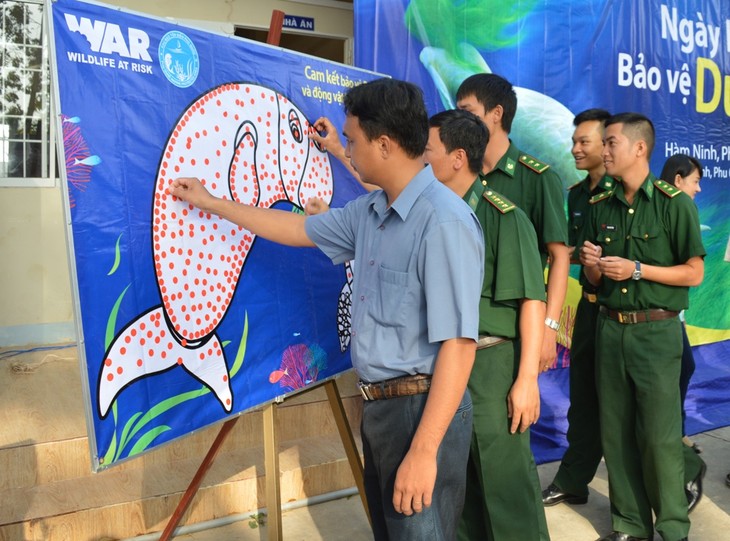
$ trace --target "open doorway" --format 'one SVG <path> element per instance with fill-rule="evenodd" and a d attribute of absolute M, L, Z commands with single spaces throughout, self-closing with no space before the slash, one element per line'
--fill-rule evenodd
<path fill-rule="evenodd" d="M 344 38 L 337 38 L 314 35 L 309 35 L 298 33 L 291 33 L 284 30 L 282 33 L 279 46 L 286 49 L 303 53 L 318 57 L 324 59 L 341 63 L 348 63 L 348 56 L 346 48 L 348 41 Z M 241 27 L 236 27 L 235 31 L 235 35 L 241 37 L 265 43 L 268 35 L 268 30 L 264 30 Z"/>

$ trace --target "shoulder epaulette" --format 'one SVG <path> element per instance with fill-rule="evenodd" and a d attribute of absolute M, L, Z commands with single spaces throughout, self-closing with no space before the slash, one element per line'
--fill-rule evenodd
<path fill-rule="evenodd" d="M 517 206 L 505 197 L 498 193 L 492 190 L 487 190 L 483 193 L 483 197 L 503 214 L 505 214 L 517 208 Z"/>
<path fill-rule="evenodd" d="M 568 191 L 572 190 L 577 187 L 581 185 L 584 181 L 585 180 L 581 180 L 572 185 L 567 188 Z"/>
<path fill-rule="evenodd" d="M 680 194 L 681 190 L 665 181 L 657 178 L 654 182 L 655 187 L 668 197 L 672 198 Z"/>
<path fill-rule="evenodd" d="M 589 201 L 590 204 L 595 204 L 608 198 L 612 195 L 613 195 L 614 191 L 612 190 L 608 190 L 595 195 L 595 196 L 591 197 Z"/>
<path fill-rule="evenodd" d="M 540 174 L 547 170 L 551 166 L 529 155 L 522 153 L 518 161 L 530 169 L 539 174 Z"/>

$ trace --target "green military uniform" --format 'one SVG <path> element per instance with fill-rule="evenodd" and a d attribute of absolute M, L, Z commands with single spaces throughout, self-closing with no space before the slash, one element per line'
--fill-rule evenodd
<path fill-rule="evenodd" d="M 524 539 L 518 535 L 508 532 L 519 525 L 524 525 L 525 539 L 533 539 L 537 532 L 533 518 L 537 519 L 540 539 L 549 539 L 542 503 L 541 489 L 534 465 L 534 458 L 529 447 L 529 429 L 519 436 L 508 434 L 506 419 L 494 418 L 495 424 L 488 432 L 494 435 L 490 449 L 499 453 L 492 464 L 488 487 L 484 494 L 491 521 L 491 528 L 500 539 Z M 540 273 L 545 266 L 547 261 L 547 244 L 553 242 L 567 243 L 567 230 L 562 183 L 556 174 L 545 163 L 520 151 L 514 144 L 510 143 L 509 148 L 490 172 L 479 176 L 483 184 L 514 202 L 527 215 L 537 235 L 537 244 L 540 255 Z M 514 452 L 515 441 L 519 438 L 523 439 L 526 450 L 521 453 Z M 494 400 L 504 400 L 507 390 L 501 394 L 495 394 Z M 519 359 L 519 353 L 515 350 L 514 358 Z M 510 386 L 517 372 L 513 371 Z M 483 465 L 486 453 L 481 453 Z M 499 426 L 495 421 L 503 421 Z"/>
<path fill-rule="evenodd" d="M 504 197 L 485 187 L 478 179 L 463 197 L 473 209 L 483 228 L 485 241 L 485 268 L 480 310 L 480 336 L 496 341 L 501 337 L 505 339 L 497 344 L 478 350 L 468 385 L 473 403 L 473 434 L 468 469 L 465 505 L 459 530 L 459 540 L 529 541 L 549 539 L 543 506 L 539 494 L 539 479 L 530 447 L 529 432 L 509 434 L 507 397 L 519 371 L 519 308 L 521 299 L 545 300 L 545 292 L 535 232 L 525 213 Z"/>
<path fill-rule="evenodd" d="M 547 244 L 552 242 L 567 243 L 567 230 L 562 183 L 556 173 L 546 164 L 520 151 L 513 143 L 499 161 L 493 170 L 480 177 L 487 182 L 488 187 L 504 195 L 525 212 L 535 228 L 543 269 L 547 260 Z"/>
<path fill-rule="evenodd" d="M 595 474 L 602 457 L 598 408 L 598 400 L 595 383 L 595 335 L 598 307 L 596 300 L 596 288 L 590 284 L 581 272 L 579 280 L 583 289 L 577 308 L 570 348 L 570 372 L 569 377 L 570 407 L 567 415 L 569 424 L 567 434 L 568 446 L 553 482 L 562 491 L 579 497 L 588 496 L 588 486 Z M 591 191 L 590 176 L 570 187 L 568 195 L 568 235 L 570 245 L 578 248 L 578 237 L 588 218 L 591 197 L 613 188 L 615 182 L 611 176 L 604 176 Z M 577 259 L 577 250 L 572 257 Z"/>
<path fill-rule="evenodd" d="M 682 350 L 681 324 L 678 318 L 655 310 L 680 311 L 688 306 L 688 288 L 666 285 L 642 279 L 617 281 L 603 277 L 597 293 L 601 310 L 597 325 L 596 364 L 602 443 L 608 470 L 613 529 L 638 537 L 652 538 L 652 509 L 656 515 L 656 528 L 665 541 L 676 541 L 687 536 L 689 528 L 685 493 L 680 400 L 678 384 Z M 617 183 L 614 189 L 592 198 L 593 208 L 583 238 L 601 246 L 603 256 L 618 256 L 650 265 L 669 267 L 685 263 L 691 258 L 704 255 L 696 206 L 686 194 L 649 174 L 629 205 L 626 199 L 622 183 Z"/>

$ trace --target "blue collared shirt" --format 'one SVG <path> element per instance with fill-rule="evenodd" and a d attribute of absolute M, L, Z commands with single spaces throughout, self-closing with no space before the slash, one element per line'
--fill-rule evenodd
<path fill-rule="evenodd" d="M 389 208 L 386 193 L 379 189 L 349 202 L 345 207 L 309 217 L 306 222 L 306 234 L 336 264 L 354 259 L 351 353 L 353 365 L 362 381 L 372 382 L 413 374 L 432 374 L 441 342 L 458 337 L 478 339 L 479 305 L 483 275 L 484 246 L 481 226 L 467 204 L 437 180 L 429 166 L 413 178 Z"/>

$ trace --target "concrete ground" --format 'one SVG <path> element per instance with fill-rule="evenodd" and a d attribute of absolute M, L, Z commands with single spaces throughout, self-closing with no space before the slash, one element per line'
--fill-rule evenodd
<path fill-rule="evenodd" d="M 689 538 L 693 541 L 722 541 L 730 539 L 730 488 L 725 485 L 725 477 L 730 470 L 730 426 L 698 435 L 692 438 L 703 450 L 702 456 L 708 467 L 704 483 L 704 496 L 691 515 L 692 525 Z M 287 541 L 365 541 L 373 540 L 359 496 L 354 495 L 283 512 L 283 538 Z M 605 465 L 601 464 L 596 477 L 591 484 L 589 500 L 586 505 L 572 506 L 561 504 L 547 509 L 546 513 L 552 541 L 593 541 L 611 531 L 609 512 L 608 487 Z M 268 530 L 263 516 L 260 524 L 250 515 L 241 520 L 225 526 L 189 533 L 180 532 L 174 539 L 180 541 L 268 541 Z M 551 481 L 558 467 L 558 462 L 541 465 L 538 469 L 543 488 Z"/>

